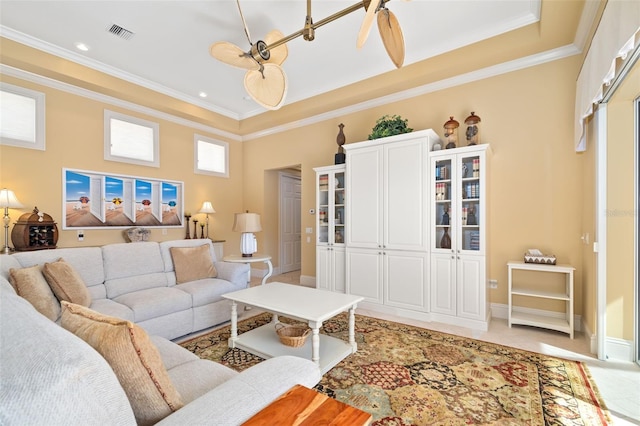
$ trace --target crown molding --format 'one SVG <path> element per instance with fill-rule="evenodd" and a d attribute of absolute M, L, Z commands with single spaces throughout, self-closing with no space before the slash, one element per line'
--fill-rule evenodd
<path fill-rule="evenodd" d="M 243 141 L 252 140 L 320 122 L 391 103 L 401 101 L 437 91 L 511 72 L 523 69 L 572 56 L 582 52 L 574 43 L 559 48 L 492 66 L 399 92 L 324 113 L 245 135 L 241 137 Z"/>
<path fill-rule="evenodd" d="M 241 141 L 242 139 L 239 135 L 208 126 L 170 114 L 146 107 L 130 102 L 82 88 L 47 77 L 46 77 L 3 64 L 0 64 L 0 74 L 17 78 L 47 87 L 118 107 L 182 125 L 236 141 Z"/>

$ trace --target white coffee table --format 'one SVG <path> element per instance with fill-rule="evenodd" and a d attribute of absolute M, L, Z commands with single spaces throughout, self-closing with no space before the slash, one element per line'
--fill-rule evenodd
<path fill-rule="evenodd" d="M 242 349 L 263 358 L 269 358 L 282 355 L 292 355 L 307 358 L 318 364 L 323 374 L 332 368 L 348 355 L 357 351 L 357 344 L 355 340 L 355 309 L 363 297 L 338 293 L 279 282 L 272 282 L 267 284 L 225 294 L 222 297 L 232 301 L 231 335 L 228 347 Z M 278 315 L 307 322 L 312 331 L 311 339 L 307 339 L 303 346 L 295 348 L 281 343 L 275 329 Z M 237 331 L 237 303 L 244 304 L 263 309 L 274 314 L 273 322 L 239 335 Z M 322 323 L 344 311 L 349 311 L 349 342 L 319 333 Z"/>

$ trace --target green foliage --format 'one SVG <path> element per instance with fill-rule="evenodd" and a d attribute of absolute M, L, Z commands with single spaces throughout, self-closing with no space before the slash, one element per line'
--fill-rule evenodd
<path fill-rule="evenodd" d="M 386 115 L 376 121 L 375 125 L 372 129 L 372 133 L 368 137 L 369 140 L 406 133 L 411 133 L 413 129 L 407 127 L 408 119 L 403 119 L 397 115 L 390 116 Z"/>

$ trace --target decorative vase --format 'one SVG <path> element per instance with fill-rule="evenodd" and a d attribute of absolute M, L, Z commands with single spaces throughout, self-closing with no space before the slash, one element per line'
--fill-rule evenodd
<path fill-rule="evenodd" d="M 458 141 L 458 132 L 459 122 L 455 120 L 453 116 L 450 116 L 450 118 L 444 125 L 444 133 L 446 145 L 445 148 L 448 149 L 456 148 Z"/>
<path fill-rule="evenodd" d="M 469 146 L 479 144 L 479 124 L 481 121 L 480 117 L 471 112 L 471 115 L 465 119 L 465 125 L 467 126 L 466 131 L 466 139 Z"/>
<path fill-rule="evenodd" d="M 449 249 L 451 248 L 451 239 L 448 233 L 448 228 L 444 228 L 444 233 L 441 239 L 440 244 L 440 248 L 444 248 Z"/>
<path fill-rule="evenodd" d="M 466 224 L 469 225 L 477 226 L 478 225 L 476 216 L 475 215 L 475 209 L 472 205 L 468 210 L 467 213 L 467 219 Z"/>
<path fill-rule="evenodd" d="M 338 151 L 335 155 L 334 162 L 336 164 L 345 164 L 346 155 L 343 146 L 346 142 L 346 138 L 343 130 L 344 124 L 340 122 L 339 126 L 339 132 L 337 136 L 336 141 L 337 145 L 339 146 Z"/>
<path fill-rule="evenodd" d="M 444 207 L 443 208 L 442 223 L 440 224 L 445 225 L 449 225 L 450 223 L 450 218 L 448 212 L 449 209 L 448 206 L 446 206 Z"/>

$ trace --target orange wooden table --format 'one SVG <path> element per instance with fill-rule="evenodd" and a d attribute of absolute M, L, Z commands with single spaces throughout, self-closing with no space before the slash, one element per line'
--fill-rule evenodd
<path fill-rule="evenodd" d="M 371 415 L 363 411 L 300 385 L 296 385 L 247 421 L 242 426 L 296 426 L 327 425 L 336 426 L 340 425 L 351 426 L 368 426 L 372 419 Z"/>

